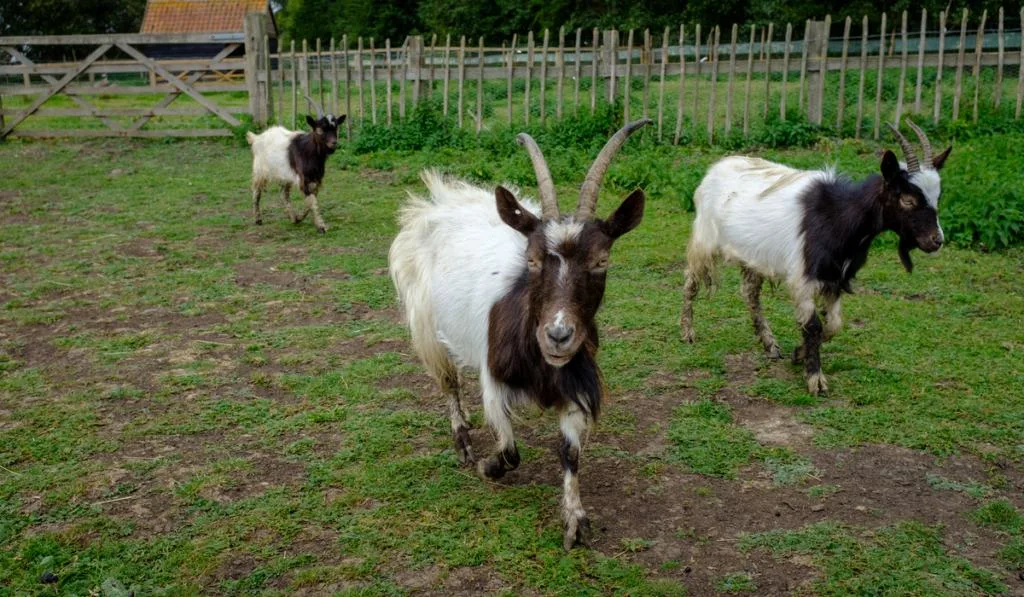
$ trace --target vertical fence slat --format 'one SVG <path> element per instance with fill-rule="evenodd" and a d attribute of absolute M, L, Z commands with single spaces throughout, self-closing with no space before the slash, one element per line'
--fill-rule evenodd
<path fill-rule="evenodd" d="M 344 77 L 346 102 L 346 131 L 347 139 L 351 140 L 353 114 L 351 102 L 352 98 L 351 93 L 351 76 L 349 70 L 350 61 L 348 51 L 349 47 L 347 33 L 342 37 L 342 47 L 344 54 Z"/>
<path fill-rule="evenodd" d="M 431 36 L 431 43 L 427 59 L 429 82 L 427 93 L 428 98 L 432 99 L 434 90 L 435 72 L 435 66 L 434 62 L 436 50 L 437 35 L 436 33 Z"/>
<path fill-rule="evenodd" d="M 364 103 L 364 95 L 363 82 L 364 78 L 363 71 L 363 39 L 360 35 L 357 42 L 356 65 L 356 73 L 358 93 L 358 109 L 360 124 L 361 126 L 365 120 Z"/>
<path fill-rule="evenodd" d="M 608 89 L 608 103 L 614 106 L 617 89 L 617 73 L 618 47 L 619 35 L 617 30 L 613 29 L 610 34 L 610 44 L 609 63 L 610 73 Z"/>
<path fill-rule="evenodd" d="M 466 38 L 463 34 L 460 39 L 460 44 L 458 56 L 457 75 L 458 96 L 457 97 L 457 122 L 459 129 L 463 128 L 464 118 L 463 119 L 464 107 L 464 94 Z"/>
<path fill-rule="evenodd" d="M 680 71 L 679 80 L 675 129 L 674 134 L 673 143 L 678 145 L 681 136 L 683 121 L 683 116 L 685 96 L 686 70 L 685 43 L 685 26 L 681 24 L 679 30 L 679 57 L 680 61 L 679 68 Z"/>
<path fill-rule="evenodd" d="M 649 117 L 649 94 L 652 54 L 650 30 L 645 28 L 644 35 L 644 47 L 642 55 L 642 64 L 644 73 L 642 98 L 643 96 L 642 114 L 643 118 Z"/>
<path fill-rule="evenodd" d="M 392 94 L 392 54 L 390 38 L 386 38 L 385 42 L 386 60 L 386 113 L 387 125 L 390 127 L 393 121 Z"/>
<path fill-rule="evenodd" d="M 1015 120 L 1020 120 L 1022 108 L 1022 103 L 1024 103 L 1024 43 L 1022 43 L 1020 48 L 1018 82 L 1016 95 Z M 1021 22 L 1024 23 L 1024 7 L 1021 8 L 1020 15 Z"/>
<path fill-rule="evenodd" d="M 993 103 L 996 109 L 1000 108 L 1002 94 L 1005 44 L 1004 33 L 1004 9 L 1000 6 L 998 16 L 998 44 L 997 65 Z"/>
<path fill-rule="evenodd" d="M 558 71 L 556 87 L 556 118 L 561 119 L 563 114 L 564 84 L 564 77 L 565 65 L 564 56 L 565 26 L 559 27 L 559 44 L 556 56 L 556 67 Z"/>
<path fill-rule="evenodd" d="M 754 55 L 754 47 L 756 31 L 756 26 L 750 25 L 750 36 L 748 48 L 748 56 L 746 76 L 744 104 L 743 119 L 743 132 L 744 138 L 748 137 L 750 128 L 749 124 L 750 110 L 750 101 Z"/>
<path fill-rule="evenodd" d="M 659 143 L 663 138 L 664 99 L 665 93 L 665 81 L 667 66 L 670 29 L 666 26 L 663 33 L 663 40 L 660 59 L 658 110 L 658 135 Z"/>
<path fill-rule="evenodd" d="M 903 10 L 901 20 L 901 39 L 902 43 L 900 69 L 899 86 L 897 92 L 897 100 L 894 121 L 898 126 L 902 115 L 905 83 L 908 60 L 908 12 Z"/>
<path fill-rule="evenodd" d="M 547 72 L 547 63 L 549 47 L 549 37 L 550 33 L 547 27 L 544 31 L 543 44 L 541 58 L 540 83 L 539 102 L 539 116 L 541 124 L 544 124 L 546 116 L 546 94 Z"/>
<path fill-rule="evenodd" d="M 801 61 L 799 81 L 798 104 L 798 112 L 804 113 L 804 107 L 805 85 L 807 72 L 808 52 L 808 39 L 810 35 L 810 29 L 811 21 L 808 19 L 805 23 L 805 27 L 802 44 Z"/>
<path fill-rule="evenodd" d="M 277 58 L 278 56 L 278 79 L 279 83 L 278 104 L 278 117 L 277 121 L 278 125 L 285 126 L 284 106 L 285 84 L 285 67 L 283 51 L 279 44 Z"/>
<path fill-rule="evenodd" d="M 738 34 L 738 24 L 734 23 L 731 30 L 730 54 L 728 66 L 729 70 L 727 85 L 727 95 L 724 132 L 727 137 L 731 132 L 734 94 L 734 83 Z"/>
<path fill-rule="evenodd" d="M 694 41 L 695 45 L 694 74 L 694 97 L 692 107 L 692 116 L 691 120 L 696 132 L 698 125 L 699 102 L 702 64 L 701 57 L 701 26 L 698 22 L 695 27 L 695 34 Z M 710 50 L 713 32 L 713 29 L 709 34 L 706 48 L 709 54 L 708 60 L 710 60 Z"/>
<path fill-rule="evenodd" d="M 524 123 L 529 126 L 530 116 L 530 100 L 532 76 L 532 70 L 534 58 L 534 44 L 533 33 L 531 30 L 528 34 L 527 55 L 526 76 L 524 94 Z"/>
<path fill-rule="evenodd" d="M 972 112 L 972 120 L 976 123 L 979 117 L 980 89 L 981 83 L 980 73 L 981 75 L 981 67 L 982 49 L 984 42 L 984 34 L 987 17 L 987 10 L 983 10 L 983 12 L 977 35 L 975 53 L 975 62 L 972 75 L 974 79 L 974 94 Z"/>
<path fill-rule="evenodd" d="M 788 77 L 790 58 L 792 27 L 792 23 L 787 23 L 785 37 L 783 63 L 781 84 L 780 105 L 780 121 L 786 121 L 786 107 L 788 92 Z"/>
<path fill-rule="evenodd" d="M 264 59 L 263 69 L 266 74 L 266 82 L 265 86 L 266 92 L 266 121 L 268 125 L 274 121 L 273 84 L 273 74 L 269 40 L 269 35 L 265 34 L 263 40 L 262 48 Z"/>
<path fill-rule="evenodd" d="M 962 78 L 965 58 L 966 44 L 966 37 L 968 17 L 968 9 L 964 8 L 962 17 L 958 49 L 958 53 L 955 78 L 955 89 L 953 101 L 953 120 L 958 120 L 960 105 L 962 90 Z"/>
<path fill-rule="evenodd" d="M 574 112 L 578 114 L 580 101 L 580 81 L 582 73 L 581 70 L 581 44 L 582 28 L 577 28 L 576 32 L 574 62 Z"/>
<path fill-rule="evenodd" d="M 884 71 L 886 20 L 887 16 L 884 11 L 881 16 L 880 33 L 880 44 L 878 56 L 876 86 L 875 104 L 873 128 L 873 138 L 877 141 L 880 136 L 881 113 L 882 93 Z"/>
<path fill-rule="evenodd" d="M 922 8 L 918 54 L 917 71 L 917 75 L 915 89 L 915 95 L 914 110 L 915 114 L 920 114 L 921 110 L 921 106 L 924 66 L 925 51 L 927 38 L 927 10 Z"/>
<path fill-rule="evenodd" d="M 444 63 L 443 70 L 443 114 L 446 118 L 449 113 L 450 70 L 450 61 L 451 33 L 446 34 L 445 46 L 443 56 Z"/>
<path fill-rule="evenodd" d="M 942 102 L 942 81 L 946 23 L 946 12 L 941 10 L 940 14 L 939 41 L 937 63 L 936 78 L 934 88 L 934 96 L 933 119 L 936 124 L 939 122 Z"/>
<path fill-rule="evenodd" d="M 476 132 L 478 136 L 482 129 L 483 111 L 483 93 L 484 71 L 484 39 L 481 35 L 479 39 L 478 64 L 477 83 L 476 114 Z"/>
<path fill-rule="evenodd" d="M 864 93 L 866 84 L 868 57 L 869 25 L 868 17 L 865 14 L 862 21 L 862 34 L 860 64 L 859 67 L 860 73 L 858 87 L 857 111 L 855 129 L 855 138 L 859 139 L 862 126 L 864 110 Z"/>
<path fill-rule="evenodd" d="M 837 98 L 837 107 L 836 130 L 841 134 L 844 117 L 845 107 L 845 96 L 846 76 L 848 65 L 849 38 L 852 24 L 852 18 L 848 16 L 845 20 L 844 27 L 840 72 L 839 87 Z"/>
<path fill-rule="evenodd" d="M 709 45 L 709 51 L 711 63 L 709 106 L 707 116 L 707 135 L 709 144 L 713 143 L 716 112 L 716 104 L 719 54 L 720 44 L 720 27 L 716 26 L 713 32 L 713 43 Z"/>
<path fill-rule="evenodd" d="M 325 103 L 324 92 L 324 84 L 322 62 L 322 58 L 321 39 L 317 37 L 316 42 L 317 75 L 319 102 L 322 107 Z"/>
<path fill-rule="evenodd" d="M 827 79 L 828 71 L 827 65 L 831 26 L 831 15 L 827 14 L 824 21 L 823 35 L 819 66 L 818 87 L 816 91 L 817 97 L 817 113 L 815 119 L 815 124 L 821 126 L 824 114 L 824 93 Z M 808 110 L 811 108 L 809 99 Z"/>
<path fill-rule="evenodd" d="M 399 119 L 404 118 L 405 114 L 405 89 L 408 72 L 408 60 L 407 56 L 408 52 L 408 35 L 399 53 L 399 57 L 400 63 L 396 75 L 399 80 L 398 103 L 398 107 Z"/>
<path fill-rule="evenodd" d="M 511 125 L 513 121 L 513 101 L 514 79 L 515 56 L 518 39 L 516 34 L 514 34 L 512 40 L 508 55 L 507 90 L 508 116 L 508 121 Z"/>
<path fill-rule="evenodd" d="M 291 40 L 290 46 L 291 70 L 291 129 L 295 130 L 297 126 L 297 89 L 298 83 L 297 78 L 297 66 L 295 40 Z"/>
<path fill-rule="evenodd" d="M 308 72 L 309 63 L 308 56 L 308 44 L 307 40 L 303 39 L 302 44 L 302 53 L 299 72 L 301 83 L 301 88 L 304 94 L 310 94 Z"/>
<path fill-rule="evenodd" d="M 599 82 L 598 78 L 599 70 L 598 62 L 599 60 L 599 30 L 595 27 L 592 31 L 593 36 L 591 56 L 591 87 L 590 108 L 592 116 L 596 110 L 597 89 Z"/>
<path fill-rule="evenodd" d="M 772 55 L 773 23 L 769 23 L 764 45 L 765 49 L 764 53 L 765 57 L 765 91 L 764 104 L 762 118 L 767 119 L 770 106 L 772 71 Z"/>
<path fill-rule="evenodd" d="M 376 49 L 375 42 L 375 38 L 371 37 L 369 43 L 370 66 L 369 71 L 370 103 L 371 120 L 373 124 L 377 124 L 378 120 L 378 114 L 379 110 L 377 96 L 378 79 L 377 72 L 377 54 L 383 50 Z"/>
<path fill-rule="evenodd" d="M 631 28 L 628 33 L 627 42 L 626 67 L 624 79 L 623 102 L 623 108 L 624 122 L 630 122 L 631 87 L 632 77 L 632 56 L 634 36 L 634 29 Z"/>
<path fill-rule="evenodd" d="M 331 98 L 332 113 L 336 115 L 338 114 L 338 99 L 337 95 L 338 91 L 337 62 L 337 58 L 335 42 L 335 39 L 332 35 L 330 42 L 331 70 L 331 90 L 330 94 Z"/>

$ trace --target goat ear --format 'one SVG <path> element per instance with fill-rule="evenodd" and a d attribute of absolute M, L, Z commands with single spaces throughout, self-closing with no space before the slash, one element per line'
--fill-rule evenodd
<path fill-rule="evenodd" d="M 528 237 L 536 228 L 540 221 L 535 215 L 521 205 L 512 193 L 502 186 L 497 186 L 495 193 L 498 213 L 504 223 Z"/>
<path fill-rule="evenodd" d="M 306 121 L 310 128 L 312 129 L 316 129 L 317 127 L 316 120 L 311 116 L 307 114 L 306 117 Z"/>
<path fill-rule="evenodd" d="M 946 150 L 939 155 L 933 159 L 933 166 L 936 171 L 941 170 L 946 160 L 949 156 L 952 150 L 952 146 L 949 146 Z"/>
<path fill-rule="evenodd" d="M 605 232 L 614 239 L 626 234 L 640 224 L 644 213 L 645 201 L 645 195 L 642 190 L 637 189 L 627 197 L 611 216 L 604 223 Z"/>
<path fill-rule="evenodd" d="M 344 123 L 346 119 L 346 115 L 342 115 L 338 117 L 336 122 L 339 126 L 343 123 Z"/>
<path fill-rule="evenodd" d="M 901 169 L 898 160 L 892 151 L 887 150 L 883 156 L 881 164 L 881 171 L 882 175 L 886 181 L 893 181 L 900 175 Z"/>

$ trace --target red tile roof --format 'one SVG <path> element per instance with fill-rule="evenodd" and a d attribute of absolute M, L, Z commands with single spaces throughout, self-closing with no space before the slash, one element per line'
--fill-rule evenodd
<path fill-rule="evenodd" d="M 190 33 L 241 32 L 244 28 L 244 16 L 249 12 L 260 12 L 269 13 L 268 0 L 148 0 L 142 27 L 140 33 Z M 274 33 L 272 24 L 270 33 Z"/>

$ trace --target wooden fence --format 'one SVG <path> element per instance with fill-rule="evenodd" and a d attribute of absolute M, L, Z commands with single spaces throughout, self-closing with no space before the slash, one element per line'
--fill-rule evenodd
<path fill-rule="evenodd" d="M 659 32 L 583 30 L 531 33 L 498 46 L 486 46 L 483 39 L 408 37 L 401 45 L 350 36 L 294 44 L 268 56 L 258 75 L 267 95 L 259 99 L 265 119 L 294 127 L 305 108 L 304 94 L 310 94 L 334 114 L 348 114 L 348 132 L 365 123 L 391 125 L 421 99 L 434 97 L 444 115 L 479 132 L 488 120 L 528 124 L 610 104 L 621 110 L 623 120 L 647 115 L 657 122 L 659 137 L 679 142 L 684 135 L 749 135 L 754 122 L 803 117 L 815 124 L 833 126 L 841 134 L 880 136 L 883 121 L 897 121 L 904 113 L 935 121 L 978 117 L 982 110 L 998 111 L 1019 120 L 1024 92 L 1024 61 L 1020 27 L 1024 11 L 1007 28 L 1004 13 L 971 15 L 965 9 L 960 15 L 899 14 L 894 22 L 882 15 L 880 27 L 870 30 L 867 19 L 832 23 L 830 18 L 794 25 L 703 29 L 698 25 Z M 493 89 L 504 81 L 505 91 Z M 897 89 L 893 98 L 886 85 Z"/>
<path fill-rule="evenodd" d="M 248 92 L 245 58 L 231 56 L 246 43 L 241 34 L 119 35 L 0 37 L 0 139 L 12 134 L 21 137 L 163 137 L 228 136 L 233 133 L 224 124 L 235 127 L 242 123 L 235 114 L 251 112 L 249 108 L 233 109 L 218 105 L 209 93 Z M 75 62 L 37 63 L 28 57 L 33 46 L 56 46 L 92 49 L 84 59 Z M 213 52 L 211 58 L 179 60 L 160 59 L 149 56 L 171 45 L 200 48 Z M 221 127 L 168 126 L 168 117 L 182 117 L 185 122 L 203 122 L 201 117 L 212 115 Z M 55 124 L 56 128 L 32 127 L 33 119 Z M 181 96 L 190 98 L 189 106 L 171 106 Z M 115 59 L 100 60 L 111 53 L 120 54 Z M 87 126 L 76 126 L 86 120 Z M 151 100 L 151 105 L 138 105 Z"/>
<path fill-rule="evenodd" d="M 610 106 L 626 120 L 646 115 L 656 120 L 658 137 L 680 143 L 699 136 L 711 142 L 718 136 L 750 135 L 756 127 L 771 120 L 801 119 L 834 128 L 838 134 L 879 138 L 883 121 L 897 121 L 904 113 L 935 121 L 978 119 L 985 114 L 1020 120 L 1024 93 L 1024 54 L 1020 25 L 1024 15 L 971 15 L 965 10 L 957 15 L 899 14 L 891 23 L 883 13 L 879 27 L 869 29 L 868 20 L 833 23 L 830 18 L 798 24 L 702 29 L 700 25 L 650 31 L 557 30 L 517 37 L 499 46 L 487 46 L 484 39 L 412 36 L 399 43 L 351 37 L 295 43 L 272 53 L 266 14 L 247 14 L 244 35 L 93 35 L 0 38 L 0 136 L 229 136 L 243 114 L 250 114 L 259 127 L 275 122 L 301 128 L 299 114 L 308 110 L 303 97 L 307 93 L 335 114 L 347 114 L 348 133 L 365 124 L 393 125 L 421 101 L 430 100 L 456 125 L 480 131 L 497 123 L 529 125 Z M 27 46 L 54 45 L 95 47 L 84 60 L 36 65 L 29 57 Z M 207 60 L 152 59 L 147 48 L 173 44 L 219 44 L 220 51 Z M 31 127 L 33 120 L 58 123 L 50 128 Z M 69 118 L 90 122 L 85 128 L 64 123 Z M 206 126 L 171 124 L 175 117 Z M 100 60 L 110 50 L 121 53 L 115 60 Z M 96 105 L 103 99 L 115 98 L 111 106 Z M 188 106 L 170 106 L 187 96 Z M 244 58 L 231 55 L 244 45 Z M 136 80 L 124 85 L 122 78 L 135 75 Z"/>

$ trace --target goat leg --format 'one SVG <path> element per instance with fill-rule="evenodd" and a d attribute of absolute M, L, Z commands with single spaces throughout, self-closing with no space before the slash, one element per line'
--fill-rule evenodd
<path fill-rule="evenodd" d="M 563 438 L 560 455 L 563 472 L 563 492 L 562 513 L 564 524 L 563 547 L 567 551 L 578 545 L 588 547 L 590 540 L 590 523 L 581 502 L 579 490 L 579 460 L 581 449 L 581 434 L 587 429 L 588 417 L 575 405 L 565 409 L 562 414 L 561 427 Z"/>

